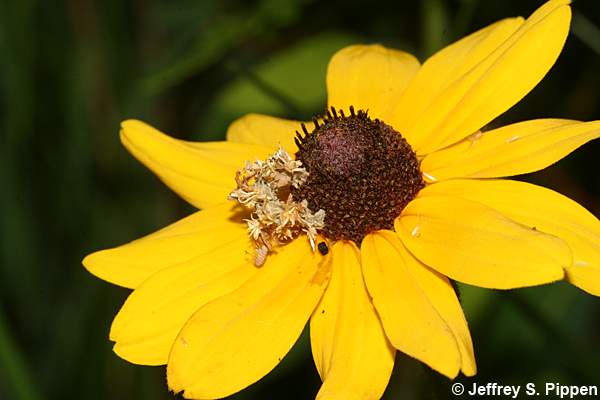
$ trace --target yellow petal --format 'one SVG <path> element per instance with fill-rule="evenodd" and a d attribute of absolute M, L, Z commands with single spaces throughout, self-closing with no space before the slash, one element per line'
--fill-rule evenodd
<path fill-rule="evenodd" d="M 370 115 L 387 121 L 391 111 L 398 101 L 410 81 L 419 69 L 419 63 L 416 58 L 405 52 L 389 49 L 379 45 L 353 45 L 345 48 L 337 52 L 332 58 L 328 66 L 327 77 L 328 105 L 347 111 L 351 104 L 356 109 L 369 110 Z"/>
<path fill-rule="evenodd" d="M 192 260 L 161 270 L 147 280 L 131 294 L 113 321 L 109 338 L 115 342 L 114 351 L 121 357 L 132 363 L 148 365 L 157 365 L 166 364 L 171 347 L 177 335 L 187 320 L 203 305 L 236 289 L 253 275 L 257 271 L 251 256 L 251 247 L 248 238 L 241 238 L 210 253 L 197 257 Z"/>
<path fill-rule="evenodd" d="M 173 190 L 191 204 L 199 208 L 203 208 L 226 201 L 228 195 L 235 186 L 235 172 L 244 166 L 245 162 L 264 158 L 275 151 L 271 148 L 243 143 L 221 142 L 189 142 L 175 139 L 168 136 L 140 121 L 129 120 L 122 123 L 121 138 L 123 144 L 137 159 L 150 169 Z"/>
<path fill-rule="evenodd" d="M 360 262 L 360 254 L 358 248 L 351 242 L 338 241 L 331 249 L 332 257 L 332 273 L 329 285 L 319 305 L 312 316 L 310 327 L 312 354 L 323 383 L 317 395 L 316 399 L 341 400 L 354 399 L 359 400 L 378 399 L 382 396 L 391 375 L 394 363 L 395 350 L 389 343 L 364 285 Z"/>
<path fill-rule="evenodd" d="M 566 269 L 566 277 L 571 283 L 592 294 L 600 297 L 600 221 L 583 207 L 564 196 L 549 189 L 527 183 L 507 180 L 453 180 L 429 186 L 418 195 L 422 196 L 451 195 L 479 202 L 493 208 L 510 218 L 522 224 L 556 236 L 564 240 L 570 246 L 573 256 L 573 261 Z"/>
<path fill-rule="evenodd" d="M 227 131 L 227 140 L 231 142 L 244 143 L 259 145 L 271 148 L 273 153 L 280 145 L 289 153 L 293 154 L 297 151 L 297 147 L 294 142 L 295 132 L 297 131 L 301 132 L 301 126 L 299 121 L 289 120 L 258 114 L 249 114 L 232 122 Z"/>
<path fill-rule="evenodd" d="M 148 236 L 115 248 L 98 251 L 87 256 L 83 261 L 84 266 L 93 274 L 106 281 L 129 288 L 136 288 L 146 279 L 161 269 L 185 262 L 247 236 L 246 227 L 239 212 L 239 208 L 231 202 L 227 202 L 195 213 Z"/>
<path fill-rule="evenodd" d="M 421 166 L 431 180 L 442 180 L 459 177 L 482 178 L 509 176 L 533 172 L 544 168 L 556 162 L 590 140 L 600 137 L 600 121 L 584 122 L 556 119 L 541 119 L 512 124 L 501 128 L 477 134 L 445 149 L 430 154 L 425 157 Z"/>
<path fill-rule="evenodd" d="M 300 238 L 281 248 L 279 256 L 268 262 L 248 281 L 235 291 L 207 304 L 194 314 L 180 332 L 172 348 L 167 370 L 169 387 L 176 392 L 184 391 L 185 398 L 205 399 L 225 397 L 244 388 L 260 379 L 279 363 L 297 339 L 309 317 L 315 308 L 327 284 L 328 276 L 322 271 L 320 252 L 312 253 L 305 238 Z"/>
<path fill-rule="evenodd" d="M 441 196 L 419 196 L 408 205 L 396 221 L 395 228 L 405 245 L 420 261 L 453 279 L 473 285 L 489 288 L 505 289 L 536 285 L 563 279 L 563 268 L 569 266 L 572 260 L 569 248 L 564 241 L 513 221 L 496 211 L 479 203 L 455 197 Z"/>
<path fill-rule="evenodd" d="M 504 20 L 457 43 L 450 49 L 433 56 L 423 67 L 407 91 L 398 109 L 400 114 L 406 116 L 406 121 L 398 126 L 418 154 L 426 154 L 454 143 L 477 131 L 515 104 L 537 85 L 555 62 L 564 44 L 569 28 L 571 13 L 568 0 L 551 0 L 538 9 L 523 23 L 518 19 Z M 465 62 L 464 66 L 458 66 L 460 62 Z"/>
<path fill-rule="evenodd" d="M 451 330 L 457 343 L 461 358 L 461 371 L 467 376 L 474 376 L 477 370 L 476 365 L 472 341 L 468 326 L 462 308 L 455 291 L 448 279 L 438 272 L 431 269 L 420 262 L 412 256 L 404 246 L 398 237 L 389 240 L 394 240 L 396 248 L 404 260 L 410 260 L 405 264 L 410 270 L 415 280 L 424 293 Z"/>
<path fill-rule="evenodd" d="M 591 294 L 596 296 L 600 296 L 600 269 L 597 264 L 593 265 L 589 264 L 578 263 L 572 265 L 566 269 L 566 277 L 570 283 Z M 597 243 L 595 248 L 597 252 Z"/>
<path fill-rule="evenodd" d="M 361 245 L 361 257 L 365 282 L 381 320 L 387 336 L 394 347 L 410 356 L 418 359 L 437 371 L 451 378 L 456 377 L 461 366 L 461 356 L 453 332 L 432 303 L 414 275 L 414 268 L 408 266 L 415 262 L 414 258 L 398 247 L 402 245 L 394 233 L 389 231 L 381 231 L 366 236 Z"/>
<path fill-rule="evenodd" d="M 410 129 L 423 115 L 427 109 L 449 86 L 476 66 L 515 32 L 523 23 L 524 19 L 519 17 L 504 19 L 477 31 L 442 49 L 428 59 L 422 66 L 406 90 L 405 94 L 395 109 L 391 122 L 395 126 L 400 129 L 401 134 L 413 145 L 421 143 L 418 137 L 412 136 L 414 132 Z"/>

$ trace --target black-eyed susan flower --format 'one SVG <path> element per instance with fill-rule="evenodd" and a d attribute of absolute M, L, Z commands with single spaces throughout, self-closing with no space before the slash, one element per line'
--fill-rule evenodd
<path fill-rule="evenodd" d="M 547 167 L 586 142 L 600 136 L 600 121 L 587 122 L 559 119 L 537 119 L 483 132 L 482 128 L 520 100 L 544 77 L 559 55 L 569 30 L 570 9 L 568 0 L 550 0 L 528 18 L 507 18 L 472 34 L 433 55 L 422 65 L 410 54 L 376 45 L 343 48 L 332 58 L 327 73 L 328 113 L 308 124 L 259 115 L 248 115 L 231 124 L 224 142 L 193 143 L 172 139 L 140 121 L 124 121 L 120 135 L 125 146 L 179 195 L 201 210 L 149 236 L 116 248 L 91 254 L 83 262 L 90 272 L 110 282 L 134 289 L 113 322 L 110 334 L 116 354 L 135 364 L 167 365 L 168 386 L 188 398 L 208 399 L 225 397 L 259 380 L 277 365 L 293 345 L 309 319 L 313 358 L 323 382 L 317 398 L 379 399 L 388 383 L 397 350 L 413 356 L 448 378 L 477 373 L 471 337 L 451 280 L 489 288 L 506 289 L 544 284 L 564 279 L 592 294 L 600 296 L 600 222 L 574 201 L 550 190 L 526 183 L 498 178 L 532 172 Z"/>

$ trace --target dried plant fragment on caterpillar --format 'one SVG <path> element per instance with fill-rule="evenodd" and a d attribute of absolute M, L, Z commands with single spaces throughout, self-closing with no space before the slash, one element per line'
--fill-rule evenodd
<path fill-rule="evenodd" d="M 308 173 L 300 161 L 293 160 L 287 152 L 280 147 L 276 152 L 264 161 L 246 162 L 245 168 L 238 170 L 235 177 L 237 188 L 230 193 L 228 199 L 236 201 L 252 212 L 247 221 L 249 235 L 255 244 L 255 266 L 261 266 L 265 262 L 268 254 L 277 245 L 288 242 L 303 233 L 307 234 L 311 247 L 314 251 L 317 232 L 324 227 L 325 210 L 314 212 L 308 208 L 307 200 L 298 201 L 294 200 L 290 192 L 290 187 L 299 188 L 307 179 Z"/>

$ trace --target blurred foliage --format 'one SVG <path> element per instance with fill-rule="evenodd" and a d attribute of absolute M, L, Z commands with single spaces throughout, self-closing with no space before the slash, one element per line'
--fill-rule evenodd
<path fill-rule="evenodd" d="M 416 53 L 421 59 L 465 34 L 506 16 L 528 15 L 542 0 L 485 2 L 480 0 L 373 1 L 259 0 L 166 1 L 70 0 L 51 2 L 28 0 L 0 0 L 0 189 L 0 399 L 169 399 L 163 369 L 130 365 L 112 353 L 108 336 L 109 324 L 128 292 L 92 277 L 79 264 L 85 253 L 129 241 L 178 219 L 192 210 L 128 155 L 118 142 L 119 120 L 139 117 L 178 137 L 197 140 L 223 139 L 227 124 L 248 111 L 303 119 L 321 111 L 325 103 L 324 77 L 327 61 L 336 49 L 353 42 L 377 42 Z M 600 300 L 562 283 L 506 293 L 461 286 L 462 300 L 471 328 L 480 367 L 476 382 L 600 384 Z M 575 0 L 572 33 L 556 66 L 530 96 L 491 125 L 531 118 L 551 116 L 589 120 L 600 117 L 600 3 L 594 0 Z M 597 166 L 600 143 L 590 143 L 550 169 L 523 178 L 559 190 L 600 216 L 600 177 Z M 310 356 L 307 332 L 288 356 L 266 379 L 233 397 L 241 399 L 310 398 L 318 391 L 319 379 Z M 448 398 L 449 382 L 408 357 L 400 355 L 386 398 L 421 399 Z"/>

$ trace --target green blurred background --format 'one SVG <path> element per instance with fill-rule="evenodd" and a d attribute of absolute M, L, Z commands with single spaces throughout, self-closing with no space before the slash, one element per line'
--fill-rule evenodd
<path fill-rule="evenodd" d="M 0 399 L 169 399 L 164 368 L 132 366 L 112 353 L 108 335 L 111 320 L 129 291 L 94 278 L 79 264 L 85 254 L 140 237 L 193 211 L 127 153 L 118 140 L 119 121 L 128 118 L 142 119 L 177 137 L 194 140 L 222 139 L 228 123 L 248 111 L 302 119 L 322 111 L 325 103 L 324 77 L 328 59 L 339 47 L 356 42 L 375 42 L 410 51 L 422 59 L 447 43 L 500 18 L 531 13 L 543 1 L 525 0 L 324 1 L 298 0 L 222 1 L 74 0 L 68 1 L 0 0 L 0 207 Z M 462 300 L 470 325 L 478 359 L 479 376 L 460 380 L 509 384 L 550 381 L 565 384 L 600 384 L 600 300 L 564 283 L 508 292 L 484 290 L 461 285 Z M 588 120 L 600 118 L 600 1 L 576 0 L 571 34 L 561 58 L 543 82 L 520 104 L 491 126 L 537 117 L 558 117 Z M 599 141 L 588 144 L 551 168 L 523 178 L 559 190 L 600 216 Z M 241 399 L 312 398 L 320 386 L 305 333 L 294 349 L 269 376 L 233 398 Z M 385 399 L 448 399 L 449 381 L 406 356 L 400 356 Z"/>

